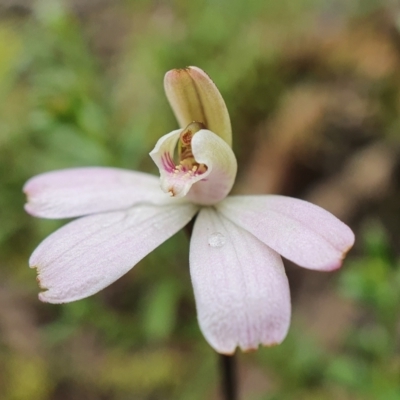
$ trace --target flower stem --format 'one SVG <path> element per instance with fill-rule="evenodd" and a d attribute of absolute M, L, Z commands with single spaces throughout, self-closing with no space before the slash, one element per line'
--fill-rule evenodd
<path fill-rule="evenodd" d="M 237 390 L 236 367 L 236 360 L 235 355 L 230 356 L 222 354 L 219 354 L 220 362 L 221 373 L 222 395 L 224 400 L 238 400 Z"/>

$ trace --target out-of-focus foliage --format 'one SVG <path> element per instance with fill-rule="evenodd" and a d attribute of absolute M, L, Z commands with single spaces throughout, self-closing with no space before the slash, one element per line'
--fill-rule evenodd
<path fill-rule="evenodd" d="M 208 71 L 220 89 L 230 110 L 234 132 L 234 145 L 240 169 L 236 192 L 276 192 L 304 198 L 324 206 L 351 225 L 359 238 L 342 271 L 328 276 L 287 265 L 293 296 L 293 322 L 288 338 L 281 346 L 239 356 L 241 393 L 244 400 L 337 399 L 400 399 L 399 307 L 400 303 L 400 183 L 399 179 L 400 129 L 400 11 L 392 1 L 308 1 L 220 0 L 153 2 L 149 0 L 25 1 L 0 1 L 0 391 L 2 400 L 151 399 L 218 399 L 218 368 L 216 356 L 199 333 L 188 268 L 188 239 L 181 231 L 113 285 L 93 297 L 72 304 L 56 306 L 38 303 L 35 272 L 27 268 L 27 259 L 37 243 L 65 222 L 33 219 L 23 212 L 22 186 L 32 175 L 49 170 L 88 165 L 114 166 L 156 173 L 148 154 L 159 137 L 177 127 L 162 90 L 163 73 L 172 68 L 196 65 Z"/>

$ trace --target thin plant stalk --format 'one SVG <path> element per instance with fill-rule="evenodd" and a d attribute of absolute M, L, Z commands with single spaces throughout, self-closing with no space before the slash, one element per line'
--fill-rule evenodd
<path fill-rule="evenodd" d="M 238 400 L 237 382 L 236 365 L 236 359 L 235 355 L 230 356 L 221 354 L 219 355 L 220 359 L 221 379 L 221 385 L 223 400 Z"/>

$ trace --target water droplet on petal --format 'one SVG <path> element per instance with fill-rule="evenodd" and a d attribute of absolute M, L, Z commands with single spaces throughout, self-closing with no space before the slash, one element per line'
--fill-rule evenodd
<path fill-rule="evenodd" d="M 223 246 L 226 242 L 226 238 L 222 233 L 218 232 L 215 232 L 211 234 L 208 239 L 208 243 L 211 247 L 215 248 L 219 248 Z"/>

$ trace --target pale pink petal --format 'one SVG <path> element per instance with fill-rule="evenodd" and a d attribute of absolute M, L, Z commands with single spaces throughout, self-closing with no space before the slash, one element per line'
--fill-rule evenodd
<path fill-rule="evenodd" d="M 354 235 L 350 228 L 330 213 L 323 209 L 306 201 L 278 195 L 264 196 L 231 196 L 216 206 L 221 213 L 239 226 L 247 230 L 280 254 L 286 258 L 305 268 L 320 270 L 333 270 L 340 267 L 343 259 L 354 243 Z"/>
<path fill-rule="evenodd" d="M 144 257 L 188 223 L 197 211 L 196 207 L 190 204 L 157 206 L 151 205 L 138 205 L 128 210 L 99 214 L 83 217 L 68 224 L 51 235 L 40 244 L 30 258 L 30 267 L 37 267 L 39 284 L 44 291 L 38 297 L 43 301 L 53 303 L 64 303 L 84 298 L 98 292 L 115 281 L 127 272 Z"/>
<path fill-rule="evenodd" d="M 25 185 L 23 189 L 29 199 L 25 207 L 26 211 L 32 215 L 44 218 L 67 218 L 113 210 L 124 209 L 141 202 L 156 204 L 170 202 L 169 198 L 160 190 L 158 178 L 149 174 L 114 168 L 89 167 L 68 169 L 44 173 L 30 179 Z"/>
<path fill-rule="evenodd" d="M 209 205 L 214 204 L 226 197 L 233 185 L 236 176 L 237 168 L 237 164 L 236 159 L 232 150 L 221 138 L 210 131 L 202 129 L 193 136 L 191 143 L 193 155 L 198 164 L 203 164 L 207 167 L 206 171 L 201 173 L 195 172 L 185 171 L 177 173 L 175 168 L 174 155 L 175 148 L 182 130 L 176 130 L 160 138 L 150 155 L 160 171 L 161 183 L 162 190 L 174 197 L 179 198 L 186 196 L 188 200 L 201 205 Z"/>
<path fill-rule="evenodd" d="M 290 322 L 290 292 L 282 261 L 279 255 L 246 231 L 231 222 L 211 208 L 205 208 L 200 211 L 195 223 L 190 246 L 190 268 L 200 327 L 206 339 L 215 350 L 224 354 L 232 354 L 237 346 L 246 351 L 256 349 L 261 344 L 269 346 L 280 343 L 286 336 Z"/>
<path fill-rule="evenodd" d="M 208 130 L 212 131 L 219 136 L 230 146 L 232 141 L 231 125 L 228 111 L 224 101 L 218 89 L 212 80 L 204 71 L 197 67 L 192 66 L 184 69 L 175 69 L 170 71 L 165 75 L 164 84 L 167 97 L 178 121 L 181 128 L 185 128 L 186 126 L 194 121 L 203 123 Z"/>

